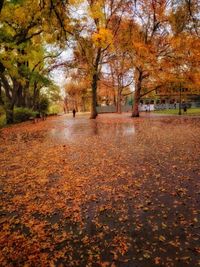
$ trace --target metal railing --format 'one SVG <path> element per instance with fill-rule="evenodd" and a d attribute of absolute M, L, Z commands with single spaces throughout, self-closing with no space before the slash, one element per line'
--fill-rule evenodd
<path fill-rule="evenodd" d="M 152 104 L 148 105 L 144 104 L 140 104 L 139 109 L 141 111 L 151 111 L 158 110 L 175 109 L 179 110 L 179 103 L 175 103 L 177 104 Z M 114 113 L 117 111 L 117 107 L 114 105 L 108 105 L 106 106 L 98 106 L 97 108 L 97 112 L 100 113 Z M 191 102 L 189 103 L 182 103 L 181 106 L 182 110 L 185 106 L 186 104 L 187 108 L 200 108 L 200 102 Z M 128 105 L 122 105 L 121 107 L 121 111 L 124 112 L 131 112 L 132 110 L 132 106 L 127 104 Z"/>

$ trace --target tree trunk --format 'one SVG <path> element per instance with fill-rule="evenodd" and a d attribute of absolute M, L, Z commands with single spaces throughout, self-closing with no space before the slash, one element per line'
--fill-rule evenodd
<path fill-rule="evenodd" d="M 92 97 L 91 110 L 91 114 L 90 118 L 92 119 L 96 119 L 97 115 L 98 115 L 96 107 L 97 105 L 97 88 L 98 76 L 96 72 L 93 76 L 92 83 Z"/>
<path fill-rule="evenodd" d="M 96 119 L 97 115 L 98 115 L 96 107 L 97 105 L 97 88 L 99 76 L 98 75 L 98 70 L 101 57 L 101 48 L 99 48 L 97 52 L 97 54 L 94 66 L 94 73 L 92 77 L 92 85 L 91 83 L 92 91 L 92 97 L 91 110 L 91 114 L 90 119 Z"/>
<path fill-rule="evenodd" d="M 114 91 L 113 98 L 113 102 L 116 107 L 117 102 L 116 99 L 116 97 L 115 93 Z"/>
<path fill-rule="evenodd" d="M 121 109 L 121 91 L 118 87 L 117 98 L 117 113 L 121 114 L 122 110 Z"/>
<path fill-rule="evenodd" d="M 26 84 L 24 88 L 23 101 L 23 103 L 24 107 L 29 108 L 31 108 L 30 98 L 29 85 L 29 81 L 26 81 Z"/>
<path fill-rule="evenodd" d="M 4 0 L 1 0 L 0 3 L 0 13 L 2 9 L 3 8 Z"/>
<path fill-rule="evenodd" d="M 132 113 L 132 117 L 139 117 L 139 109 L 140 99 L 142 84 L 142 78 L 143 80 L 142 71 L 137 69 L 135 70 L 139 73 L 136 73 L 136 78 L 137 76 L 136 82 L 136 86 L 134 94 L 134 101 Z"/>
<path fill-rule="evenodd" d="M 6 109 L 6 123 L 8 124 L 12 124 L 14 121 L 14 105 L 11 103 L 7 103 L 6 106 L 5 111 Z"/>
<path fill-rule="evenodd" d="M 140 96 L 140 90 L 137 88 L 134 93 L 134 102 L 132 114 L 132 117 L 139 117 L 139 110 Z"/>
<path fill-rule="evenodd" d="M 4 103 L 2 93 L 2 86 L 0 82 L 0 105 L 4 105 Z"/>
<path fill-rule="evenodd" d="M 35 81 L 34 85 L 33 98 L 32 102 L 33 100 L 32 105 L 32 107 L 34 111 L 37 111 L 39 104 L 38 105 L 39 99 L 39 89 L 37 88 L 37 84 Z"/>
<path fill-rule="evenodd" d="M 22 85 L 20 85 L 17 93 L 16 106 L 18 107 L 22 107 L 23 105 L 23 94 L 22 89 L 23 91 Z"/>
<path fill-rule="evenodd" d="M 2 81 L 5 91 L 5 102 L 6 120 L 7 124 L 9 124 L 13 123 L 14 119 L 14 107 L 16 99 L 16 94 L 18 89 L 16 81 L 13 81 L 13 87 L 12 89 L 6 77 L 3 73 L 4 72 L 0 72 L 1 81 Z"/>
<path fill-rule="evenodd" d="M 75 109 L 77 113 L 79 111 L 79 107 L 77 99 L 75 97 Z"/>
<path fill-rule="evenodd" d="M 13 79 L 13 85 L 12 96 L 11 98 L 7 98 L 6 109 L 6 120 L 7 124 L 10 124 L 14 122 L 14 108 L 16 101 L 17 97 L 17 93 L 19 89 L 20 84 L 19 83 L 16 79 Z"/>

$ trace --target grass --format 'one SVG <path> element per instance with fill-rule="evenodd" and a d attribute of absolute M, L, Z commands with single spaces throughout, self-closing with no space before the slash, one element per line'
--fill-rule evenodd
<path fill-rule="evenodd" d="M 179 109 L 168 109 L 166 110 L 159 110 L 153 111 L 157 114 L 165 114 L 174 115 L 178 115 L 179 111 Z M 196 116 L 200 115 L 200 108 L 191 108 L 187 110 L 187 114 L 186 115 L 195 116 Z M 183 110 L 182 108 L 182 114 L 184 114 L 185 115 L 184 111 Z"/>

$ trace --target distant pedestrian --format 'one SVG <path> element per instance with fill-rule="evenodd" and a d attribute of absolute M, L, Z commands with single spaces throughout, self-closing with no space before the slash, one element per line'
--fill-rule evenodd
<path fill-rule="evenodd" d="M 183 109 L 185 114 L 187 114 L 187 106 L 185 105 Z"/>
<path fill-rule="evenodd" d="M 75 119 L 76 112 L 75 108 L 74 110 L 73 108 L 73 116 Z"/>

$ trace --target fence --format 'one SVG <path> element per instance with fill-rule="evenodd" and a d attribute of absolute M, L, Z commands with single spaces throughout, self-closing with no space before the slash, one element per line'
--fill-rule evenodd
<path fill-rule="evenodd" d="M 140 104 L 139 109 L 139 111 L 152 111 L 157 110 L 174 109 L 179 109 L 179 103 L 175 103 L 177 104 L 149 104 L 151 105 Z M 117 107 L 114 105 L 109 105 L 107 106 L 98 106 L 97 108 L 97 112 L 100 113 L 113 113 L 117 112 Z M 200 102 L 192 102 L 190 103 L 182 103 L 181 108 L 183 108 L 186 104 L 187 106 L 187 108 L 200 108 Z M 121 107 L 121 111 L 124 112 L 131 112 L 132 110 L 132 106 L 130 105 L 122 105 Z"/>
<path fill-rule="evenodd" d="M 97 112 L 100 113 L 113 113 L 117 112 L 117 106 L 113 105 L 108 105 L 110 106 L 98 106 L 97 108 Z M 130 112 L 132 110 L 132 106 L 130 105 L 122 105 L 121 107 L 121 111 L 124 112 Z"/>
<path fill-rule="evenodd" d="M 174 104 L 170 104 L 166 103 L 168 104 L 155 104 L 155 110 L 159 110 L 172 109 L 179 109 L 179 103 Z M 192 102 L 188 103 L 183 103 L 181 104 L 181 108 L 185 108 L 184 107 L 186 104 L 187 108 L 200 108 L 200 102 Z"/>

